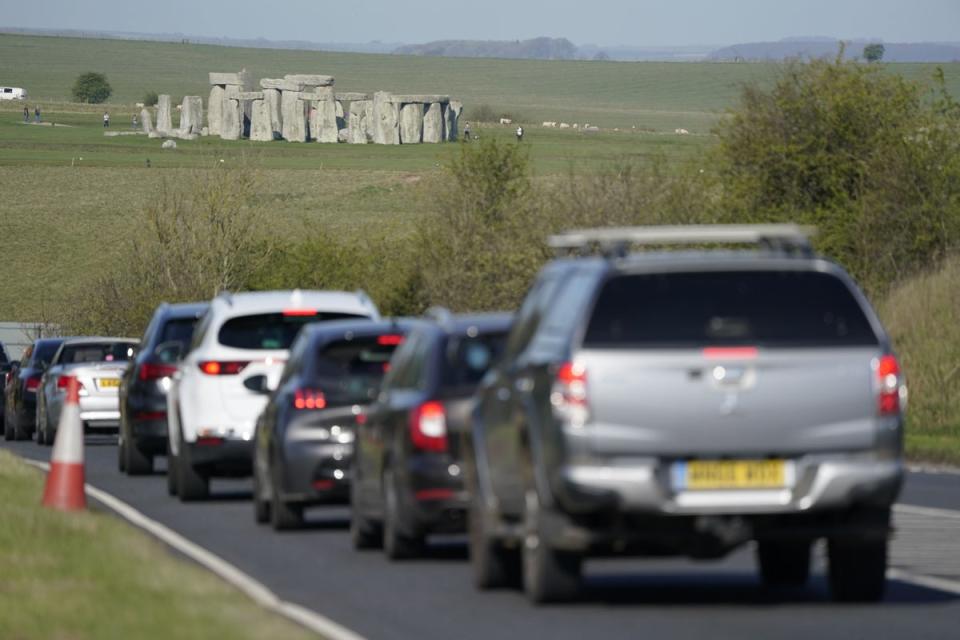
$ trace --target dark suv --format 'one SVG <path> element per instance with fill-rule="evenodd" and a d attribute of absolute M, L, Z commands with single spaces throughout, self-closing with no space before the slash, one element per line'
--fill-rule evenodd
<path fill-rule="evenodd" d="M 485 314 L 456 316 L 438 310 L 433 319 L 418 322 L 393 357 L 380 394 L 358 426 L 351 489 L 352 506 L 351 535 L 355 549 L 382 546 L 391 560 L 418 554 L 428 534 L 462 532 L 468 503 L 461 472 L 461 441 L 466 430 L 470 398 L 483 375 L 502 350 L 512 316 L 507 314 Z"/>
<path fill-rule="evenodd" d="M 808 580 L 812 543 L 826 538 L 831 589 L 836 600 L 878 600 L 884 592 L 890 512 L 904 476 L 901 453 L 906 388 L 889 339 L 864 296 L 841 266 L 812 254 L 805 230 L 789 225 L 599 230 L 554 237 L 553 246 L 584 250 L 599 245 L 607 255 L 556 260 L 543 269 L 519 310 L 503 359 L 481 384 L 473 414 L 471 447 L 465 458 L 471 494 L 470 549 L 476 584 L 482 588 L 505 584 L 521 575 L 525 590 L 534 603 L 569 598 L 577 592 L 583 557 L 601 554 L 674 555 L 716 559 L 753 540 L 764 584 L 800 586 Z M 654 251 L 628 254 L 629 245 L 756 244 L 759 250 Z"/>
<path fill-rule="evenodd" d="M 118 443 L 118 468 L 131 476 L 152 473 L 154 456 L 165 455 L 167 444 L 167 414 L 166 393 L 180 357 L 190 343 L 196 322 L 208 308 L 208 303 L 187 303 L 173 304 L 163 303 L 156 310 L 142 338 L 136 358 L 123 375 L 120 388 L 120 425 Z"/>
<path fill-rule="evenodd" d="M 253 468 L 255 517 L 258 522 L 271 521 L 276 530 L 294 528 L 302 523 L 303 509 L 312 505 L 348 502 L 349 482 L 357 422 L 364 420 L 367 407 L 376 397 L 393 353 L 402 342 L 410 326 L 410 321 L 383 321 L 360 320 L 310 324 L 300 330 L 278 384 L 257 422 Z"/>
<path fill-rule="evenodd" d="M 4 428 L 4 439 L 9 440 L 30 439 L 35 429 L 36 419 L 37 395 L 43 373 L 65 338 L 46 338 L 37 340 L 24 351 L 20 365 L 12 369 L 4 390 L 5 398 L 4 409 L 5 413 Z"/>

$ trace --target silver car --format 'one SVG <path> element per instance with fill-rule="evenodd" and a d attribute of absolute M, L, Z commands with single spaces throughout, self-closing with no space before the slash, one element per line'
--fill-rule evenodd
<path fill-rule="evenodd" d="M 90 337 L 66 340 L 57 351 L 43 375 L 38 396 L 36 433 L 38 444 L 52 445 L 57 429 L 69 377 L 75 377 L 80 384 L 79 400 L 81 421 L 87 430 L 116 430 L 119 426 L 119 388 L 121 377 L 129 362 L 135 356 L 138 341 L 130 338 Z"/>

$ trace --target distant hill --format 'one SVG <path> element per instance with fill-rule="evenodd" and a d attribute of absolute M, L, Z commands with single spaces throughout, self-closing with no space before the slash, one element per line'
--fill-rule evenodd
<path fill-rule="evenodd" d="M 793 38 L 774 42 L 746 43 L 723 47 L 712 52 L 707 57 L 711 60 L 746 60 L 761 61 L 782 60 L 792 58 L 814 58 L 833 57 L 837 55 L 840 44 L 840 40 L 824 38 L 813 38 L 806 40 Z M 863 47 L 873 42 L 881 42 L 885 49 L 883 58 L 884 62 L 953 62 L 960 61 L 960 43 L 888 43 L 877 40 L 855 40 L 846 42 L 845 59 L 862 58 Z"/>
<path fill-rule="evenodd" d="M 406 45 L 396 48 L 393 53 L 407 55 L 483 58 L 536 59 L 563 60 L 578 58 L 578 47 L 565 38 L 553 38 L 542 37 L 527 40 L 507 41 L 473 40 L 453 40 L 437 41 L 415 45 Z"/>

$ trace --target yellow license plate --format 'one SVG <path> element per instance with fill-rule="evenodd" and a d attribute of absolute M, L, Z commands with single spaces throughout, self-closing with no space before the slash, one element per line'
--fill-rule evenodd
<path fill-rule="evenodd" d="M 675 485 L 679 488 L 692 490 L 780 488 L 786 485 L 787 477 L 785 460 L 723 460 L 721 461 L 692 461 L 677 463 L 674 472 Z"/>
<path fill-rule="evenodd" d="M 120 380 L 115 378 L 110 378 L 106 379 L 99 379 L 98 384 L 100 388 L 118 388 L 120 385 Z"/>

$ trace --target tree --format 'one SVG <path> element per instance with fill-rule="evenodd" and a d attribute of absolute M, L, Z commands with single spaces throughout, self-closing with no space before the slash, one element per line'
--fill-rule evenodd
<path fill-rule="evenodd" d="M 879 43 L 873 43 L 864 47 L 863 52 L 863 56 L 866 61 L 871 63 L 878 62 L 882 59 L 885 52 L 885 48 L 883 44 Z"/>
<path fill-rule="evenodd" d="M 76 80 L 72 89 L 72 93 L 75 99 L 79 102 L 94 104 L 104 103 L 112 93 L 112 88 L 104 74 L 96 72 L 87 72 L 79 76 Z"/>

